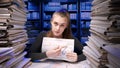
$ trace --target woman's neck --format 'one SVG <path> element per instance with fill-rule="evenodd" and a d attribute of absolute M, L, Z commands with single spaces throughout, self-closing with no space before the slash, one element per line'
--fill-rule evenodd
<path fill-rule="evenodd" d="M 54 36 L 52 32 L 53 31 L 49 31 L 46 36 L 48 37 L 59 38 L 63 38 L 63 35 L 58 36 Z"/>
<path fill-rule="evenodd" d="M 55 38 L 62 38 L 64 36 L 61 35 L 59 36 L 52 36 Z"/>

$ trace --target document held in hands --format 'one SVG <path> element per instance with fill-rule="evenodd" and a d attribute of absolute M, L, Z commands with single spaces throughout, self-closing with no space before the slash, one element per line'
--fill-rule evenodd
<path fill-rule="evenodd" d="M 60 55 L 56 57 L 51 57 L 47 59 L 51 59 L 64 60 L 68 60 L 66 56 L 66 53 L 69 52 L 73 52 L 74 50 L 74 39 L 61 39 L 55 38 L 45 37 L 43 38 L 42 47 L 42 52 L 47 52 L 45 51 L 51 50 L 59 46 L 64 48 L 61 49 L 61 51 Z"/>

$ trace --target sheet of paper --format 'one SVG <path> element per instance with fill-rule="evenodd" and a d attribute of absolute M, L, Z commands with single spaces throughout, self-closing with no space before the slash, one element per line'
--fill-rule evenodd
<path fill-rule="evenodd" d="M 7 52 L 13 48 L 11 47 L 1 47 L 0 50 L 0 54 Z"/>
<path fill-rule="evenodd" d="M 66 57 L 66 53 L 69 52 L 73 52 L 74 50 L 74 39 L 63 39 L 53 38 L 45 37 L 43 38 L 42 47 L 42 52 L 47 52 L 45 51 L 51 50 L 57 47 L 57 46 L 61 46 L 61 47 L 65 46 L 65 47 L 61 49 L 61 54 L 57 57 L 56 58 L 54 57 L 49 58 L 49 59 L 53 59 L 64 60 L 68 60 Z"/>

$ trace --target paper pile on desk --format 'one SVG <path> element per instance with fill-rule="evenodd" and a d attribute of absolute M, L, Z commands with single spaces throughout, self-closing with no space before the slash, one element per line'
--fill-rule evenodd
<path fill-rule="evenodd" d="M 92 4 L 91 17 L 90 29 L 91 35 L 89 37 L 88 41 L 85 43 L 89 46 L 85 46 L 83 50 L 84 55 L 86 56 L 88 61 L 90 62 L 90 66 L 93 68 L 120 68 L 119 61 L 120 61 L 120 57 L 119 57 L 120 55 L 118 54 L 120 51 L 120 7 L 119 9 L 120 5 L 120 0 L 93 0 Z"/>
<path fill-rule="evenodd" d="M 27 11 L 25 9 L 25 4 L 23 0 L 0 0 L 0 68 L 19 68 L 28 67 L 28 65 L 30 61 L 30 59 L 26 61 L 26 60 L 23 59 L 28 59 L 24 57 L 27 53 L 28 52 L 24 52 L 24 51 L 26 47 L 26 43 L 28 43 L 27 31 L 25 30 L 25 26 L 24 26 L 27 20 L 27 13 L 26 13 Z M 24 61 L 25 61 L 24 64 L 21 65 L 21 63 Z"/>

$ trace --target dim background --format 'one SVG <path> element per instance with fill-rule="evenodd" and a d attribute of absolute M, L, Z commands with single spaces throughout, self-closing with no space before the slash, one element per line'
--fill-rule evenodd
<path fill-rule="evenodd" d="M 57 10 L 61 9 L 59 8 L 64 8 L 68 10 L 70 14 L 71 23 L 71 27 L 73 35 L 78 38 L 80 42 L 84 45 L 86 45 L 85 42 L 86 41 L 88 40 L 88 37 L 90 34 L 89 30 L 90 26 L 89 27 L 90 23 L 90 19 L 91 21 L 90 16 L 91 10 L 92 4 L 91 6 L 92 0 L 43 0 L 45 1 L 37 0 L 24 0 L 24 1 L 26 5 L 26 9 L 28 10 L 27 15 L 27 21 L 25 25 L 26 27 L 27 33 L 29 38 L 29 42 L 30 43 L 26 44 L 30 46 L 33 42 L 34 44 L 35 39 L 40 32 L 43 31 L 48 31 L 50 28 L 50 20 L 53 13 L 54 12 Z"/>

